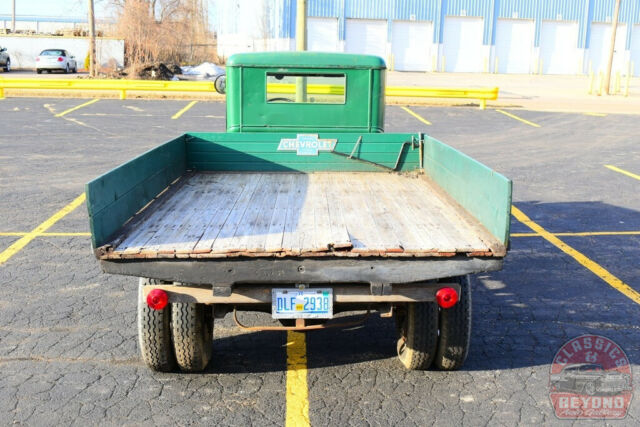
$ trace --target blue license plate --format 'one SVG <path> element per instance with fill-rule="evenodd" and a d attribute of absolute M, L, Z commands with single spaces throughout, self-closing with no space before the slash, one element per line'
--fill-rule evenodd
<path fill-rule="evenodd" d="M 328 288 L 312 288 L 298 289 L 294 288 L 284 289 L 272 289 L 272 317 L 276 319 L 318 318 L 333 318 L 333 296 L 332 289 Z"/>

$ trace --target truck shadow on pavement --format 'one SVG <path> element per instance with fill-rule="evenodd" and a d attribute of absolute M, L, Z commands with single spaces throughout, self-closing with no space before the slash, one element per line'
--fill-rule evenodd
<path fill-rule="evenodd" d="M 502 271 L 476 275 L 473 284 L 473 321 L 471 349 L 462 371 L 509 369 L 548 365 L 564 342 L 583 334 L 599 334 L 614 340 L 624 349 L 631 360 L 640 358 L 640 332 L 634 319 L 640 318 L 640 306 L 609 285 L 579 263 L 539 236 L 525 236 L 511 238 L 511 249 Z M 332 329 L 310 332 L 306 336 L 309 369 L 347 365 L 396 358 L 396 331 L 393 319 L 384 319 L 373 313 L 363 326 L 347 329 Z M 640 230 L 640 216 L 637 211 L 595 202 L 553 203 L 527 202 L 516 205 L 531 218 L 550 232 L 612 231 Z M 219 373 L 280 371 L 286 369 L 286 332 L 259 332 L 243 334 L 215 340 L 214 359 L 208 371 Z M 560 236 L 560 239 L 619 277 L 634 289 L 639 290 L 640 267 L 636 264 L 640 256 L 640 235 L 610 235 L 606 236 Z M 513 219 L 512 233 L 531 233 L 530 229 Z M 403 370 L 399 362 L 396 369 Z"/>

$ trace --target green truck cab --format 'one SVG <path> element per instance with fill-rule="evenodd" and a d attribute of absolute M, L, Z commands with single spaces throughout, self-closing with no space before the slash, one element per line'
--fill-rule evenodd
<path fill-rule="evenodd" d="M 407 369 L 460 369 L 469 348 L 471 321 L 471 274 L 499 270 L 508 249 L 512 181 L 453 148 L 422 133 L 383 133 L 385 65 L 380 58 L 360 55 L 283 52 L 233 55 L 227 68 L 227 133 L 186 133 L 147 152 L 87 183 L 86 190 L 93 249 L 104 272 L 138 277 L 138 329 L 141 357 L 152 370 L 199 371 L 210 363 L 214 322 L 230 313 L 241 328 L 308 331 L 322 328 L 354 325 L 339 314 L 349 311 L 376 312 L 396 320 L 398 358 Z M 242 325 L 235 314 L 239 311 L 267 312 L 283 326 Z"/>
<path fill-rule="evenodd" d="M 384 122 L 384 111 L 385 63 L 381 58 L 374 56 L 333 53 L 285 52 L 281 53 L 262 53 L 238 54 L 231 57 L 227 64 L 227 132 L 383 132 Z M 297 95 L 296 88 L 302 89 Z"/>

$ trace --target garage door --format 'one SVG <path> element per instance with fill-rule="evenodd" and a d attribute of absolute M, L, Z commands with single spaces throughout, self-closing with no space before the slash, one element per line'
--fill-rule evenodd
<path fill-rule="evenodd" d="M 387 21 L 375 20 L 347 19 L 346 22 L 345 47 L 345 51 L 349 53 L 367 54 L 381 56 L 386 62 L 387 58 L 386 48 L 387 40 Z"/>
<path fill-rule="evenodd" d="M 307 49 L 310 51 L 317 51 L 332 52 L 338 50 L 338 20 L 335 18 L 321 18 L 309 17 L 307 23 L 307 38 L 308 44 Z"/>
<path fill-rule="evenodd" d="M 525 74 L 533 71 L 531 62 L 532 52 L 534 44 L 534 36 L 535 26 L 534 21 L 514 19 L 498 19 L 496 29 L 495 53 L 498 64 L 498 73 L 514 73 Z"/>
<path fill-rule="evenodd" d="M 433 38 L 433 27 L 432 22 L 394 21 L 392 28 L 392 51 L 395 70 L 404 71 L 431 71 L 432 65 L 431 51 Z"/>
<path fill-rule="evenodd" d="M 593 23 L 591 27 L 591 35 L 589 49 L 589 57 L 591 68 L 595 73 L 601 72 L 605 72 L 608 62 L 611 39 L 611 23 Z M 614 59 L 612 67 L 612 72 L 622 71 L 626 69 L 625 65 L 624 56 L 626 37 L 626 24 L 618 24 L 616 35 Z"/>
<path fill-rule="evenodd" d="M 634 25 L 632 32 L 631 46 L 630 59 L 633 65 L 634 71 L 634 76 L 640 76 L 640 25 Z"/>
<path fill-rule="evenodd" d="M 544 74 L 575 74 L 578 70 L 578 23 L 574 22 L 544 21 L 541 26 L 540 41 L 540 57 Z"/>
<path fill-rule="evenodd" d="M 445 70 L 449 72 L 483 72 L 483 19 L 474 17 L 446 17 L 445 20 L 443 40 L 443 53 L 445 64 Z"/>

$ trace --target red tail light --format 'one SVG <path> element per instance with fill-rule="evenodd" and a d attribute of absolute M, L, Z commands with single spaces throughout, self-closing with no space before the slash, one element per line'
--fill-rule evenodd
<path fill-rule="evenodd" d="M 161 310 L 167 306 L 168 302 L 168 294 L 164 290 L 158 289 L 153 289 L 148 293 L 146 301 L 149 307 L 155 310 Z"/>
<path fill-rule="evenodd" d="M 450 308 L 456 304 L 458 300 L 458 294 L 456 290 L 452 288 L 448 287 L 440 288 L 436 293 L 436 300 L 439 306 L 444 309 Z"/>
<path fill-rule="evenodd" d="M 63 57 L 58 57 L 57 61 L 59 62 L 63 62 L 64 61 Z"/>
<path fill-rule="evenodd" d="M 36 62 L 40 61 L 40 58 L 38 57 L 36 57 Z"/>

